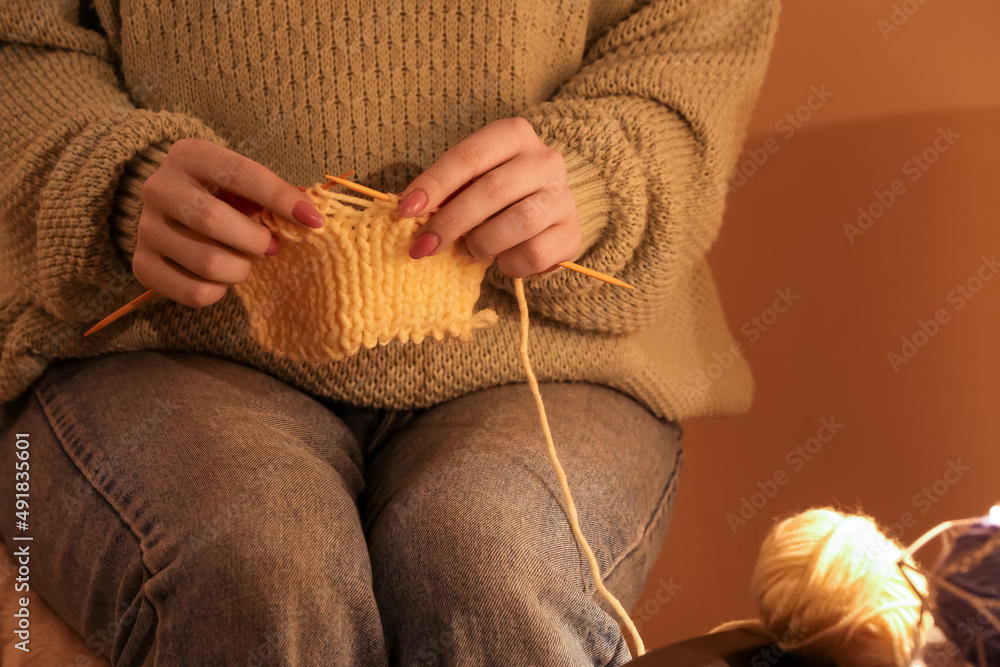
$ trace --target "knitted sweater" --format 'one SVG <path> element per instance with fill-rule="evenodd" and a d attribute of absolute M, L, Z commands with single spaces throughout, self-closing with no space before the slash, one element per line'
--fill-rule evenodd
<path fill-rule="evenodd" d="M 318 397 L 383 408 L 424 408 L 481 388 L 525 381 L 518 357 L 519 317 L 513 280 L 492 264 L 485 273 L 476 310 L 492 309 L 500 320 L 459 345 L 426 341 L 377 345 L 340 360 L 296 361 L 264 348 L 250 334 L 249 315 L 233 289 L 211 307 L 191 308 L 159 296 L 93 336 L 81 334 L 99 319 L 146 290 L 131 273 L 143 182 L 159 165 L 171 143 L 187 136 L 209 139 L 260 162 L 293 185 L 313 185 L 325 174 L 356 169 L 358 181 L 385 192 L 399 192 L 448 148 L 495 118 L 523 116 L 543 140 L 563 154 L 584 240 L 575 262 L 625 280 L 637 289 L 622 289 L 565 269 L 523 279 L 531 320 L 532 361 L 539 380 L 596 382 L 626 392 L 661 418 L 676 419 L 744 413 L 753 398 L 749 364 L 741 357 L 719 374 L 713 356 L 728 349 L 732 339 L 705 256 L 721 225 L 728 180 L 764 75 L 777 21 L 778 0 L 352 0 L 348 2 L 222 0 L 162 2 L 114 0 L 43 2 L 9 0 L 0 9 L 0 128 L 3 138 L 0 160 L 0 400 L 11 401 L 57 360 L 136 350 L 181 350 L 221 356 L 256 368 Z"/>

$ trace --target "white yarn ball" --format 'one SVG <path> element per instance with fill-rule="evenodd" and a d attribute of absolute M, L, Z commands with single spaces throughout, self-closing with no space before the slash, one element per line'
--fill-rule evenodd
<path fill-rule="evenodd" d="M 762 546 L 751 584 L 751 591 L 757 605 L 763 626 L 777 638 L 782 648 L 852 667 L 879 667 L 908 665 L 914 644 L 913 634 L 920 617 L 921 602 L 896 565 L 902 551 L 899 544 L 882 533 L 870 516 L 848 515 L 831 508 L 815 508 L 781 521 L 771 529 Z M 925 583 L 917 579 L 918 588 Z"/>

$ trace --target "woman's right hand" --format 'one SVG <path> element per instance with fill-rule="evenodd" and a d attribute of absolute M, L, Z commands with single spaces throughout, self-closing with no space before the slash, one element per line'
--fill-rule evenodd
<path fill-rule="evenodd" d="M 314 228 L 322 227 L 324 218 L 301 190 L 283 180 L 259 163 L 205 139 L 182 139 L 172 145 L 160 166 L 145 182 L 142 188 L 142 206 L 132 267 L 138 281 L 152 291 L 188 306 L 199 308 L 213 304 L 224 296 L 229 286 L 247 280 L 251 270 L 250 254 L 259 257 L 276 254 L 279 244 L 267 228 L 211 194 L 217 187 L 256 203 L 283 218 Z"/>

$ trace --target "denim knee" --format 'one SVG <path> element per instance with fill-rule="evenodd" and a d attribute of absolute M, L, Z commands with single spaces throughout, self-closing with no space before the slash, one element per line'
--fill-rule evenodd
<path fill-rule="evenodd" d="M 233 494 L 190 531 L 171 563 L 144 583 L 143 592 L 160 611 L 159 653 L 178 656 L 189 652 L 173 643 L 205 632 L 191 626 L 205 624 L 218 646 L 203 648 L 201 655 L 224 664 L 285 665 L 302 660 L 304 664 L 384 664 L 384 647 L 366 545 L 353 497 L 344 489 L 338 491 L 320 465 L 294 467 L 294 471 Z"/>
<path fill-rule="evenodd" d="M 424 492 L 417 498 L 403 496 L 388 504 L 369 538 L 369 549 L 389 655 L 405 665 L 487 665 L 502 659 L 553 665 L 589 664 L 596 659 L 606 665 L 623 645 L 619 627 L 594 598 L 589 572 L 560 507 L 540 516 L 522 504 L 523 496 L 490 488 L 471 489 L 460 483 L 452 492 Z"/>

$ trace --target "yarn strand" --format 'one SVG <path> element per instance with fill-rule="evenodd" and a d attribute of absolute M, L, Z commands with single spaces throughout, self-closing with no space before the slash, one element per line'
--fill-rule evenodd
<path fill-rule="evenodd" d="M 604 585 L 596 558 L 580 527 L 578 516 L 564 470 L 558 458 L 536 377 L 531 368 L 528 350 L 529 317 L 522 279 L 517 277 L 514 281 L 516 294 L 521 316 L 521 341 L 520 350 L 522 363 L 537 406 L 541 425 L 547 442 L 549 457 L 557 475 L 566 504 L 572 531 L 578 542 L 586 554 L 596 589 L 601 595 L 614 609 L 632 637 L 639 657 L 645 654 L 645 647 L 637 629 L 621 603 Z"/>

